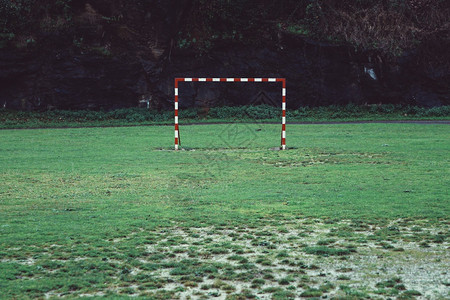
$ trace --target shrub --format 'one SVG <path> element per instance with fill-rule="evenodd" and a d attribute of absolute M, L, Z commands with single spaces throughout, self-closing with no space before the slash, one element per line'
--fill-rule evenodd
<path fill-rule="evenodd" d="M 160 111 L 134 107 L 114 110 L 109 112 L 84 110 L 75 111 L 61 110 L 54 110 L 42 112 L 15 111 L 0 109 L 0 127 L 7 128 L 61 126 L 80 126 L 87 121 L 91 124 L 101 122 L 97 125 L 103 125 L 107 122 L 116 121 L 112 124 L 154 122 L 173 122 L 174 110 Z M 426 108 L 414 106 L 401 106 L 389 104 L 384 105 L 356 106 L 352 104 L 347 106 L 309 107 L 303 107 L 293 110 L 287 110 L 286 114 L 288 122 L 300 121 L 305 118 L 309 121 L 323 121 L 337 119 L 379 119 L 430 118 L 448 118 L 450 114 L 450 106 L 443 106 L 431 108 Z M 256 106 L 216 107 L 209 110 L 203 119 L 221 119 L 225 121 L 251 121 L 265 119 L 281 121 L 281 108 L 265 105 Z M 193 108 L 179 110 L 180 121 L 193 120 L 199 120 L 197 109 Z"/>
<path fill-rule="evenodd" d="M 249 118 L 256 119 L 268 119 L 281 117 L 281 112 L 280 108 L 267 105 L 260 105 L 256 106 L 248 106 L 244 108 L 245 112 L 248 116 Z"/>
<path fill-rule="evenodd" d="M 392 104 L 385 104 L 380 106 L 379 105 L 378 111 L 382 113 L 386 113 L 390 114 L 395 112 L 395 106 Z"/>
<path fill-rule="evenodd" d="M 126 120 L 129 122 L 133 122 L 133 123 L 137 122 L 141 122 L 146 121 L 146 119 L 144 115 L 140 113 L 133 113 L 129 115 L 127 115 Z"/>
<path fill-rule="evenodd" d="M 449 116 L 450 114 L 450 106 L 443 106 L 439 107 L 434 107 L 427 110 L 424 114 L 424 116 L 433 117 L 440 117 Z"/>

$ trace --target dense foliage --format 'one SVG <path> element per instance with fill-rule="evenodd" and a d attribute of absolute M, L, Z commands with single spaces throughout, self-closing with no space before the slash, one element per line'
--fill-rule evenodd
<path fill-rule="evenodd" d="M 450 27 L 448 17 L 450 10 L 447 0 L 288 0 L 283 1 L 263 0 L 188 0 L 184 1 L 169 1 L 176 17 L 165 21 L 172 23 L 171 38 L 179 48 L 189 48 L 203 54 L 223 42 L 243 42 L 252 43 L 266 41 L 278 42 L 278 32 L 283 31 L 302 35 L 318 40 L 337 43 L 350 43 L 362 49 L 378 49 L 386 53 L 399 54 L 424 42 L 436 39 L 448 39 Z M 76 32 L 87 23 L 91 25 L 95 24 L 103 26 L 102 37 L 112 41 L 114 36 L 128 36 L 129 39 L 138 38 L 132 34 L 144 35 L 150 30 L 162 30 L 152 25 L 161 13 L 167 13 L 167 6 L 162 5 L 159 0 L 116 0 L 112 1 L 94 0 L 88 2 L 73 0 L 38 1 L 26 0 L 0 0 L 0 39 L 3 47 L 8 42 L 12 42 L 17 46 L 26 46 L 34 43 L 50 32 L 64 32 L 70 36 L 74 44 L 82 43 Z M 152 21 L 148 22 L 149 15 Z"/>
<path fill-rule="evenodd" d="M 358 103 L 397 103 L 429 106 L 448 105 L 448 94 L 450 31 L 450 7 L 445 0 L 288 0 L 281 1 L 265 0 L 66 0 L 0 0 L 0 78 L 4 86 L 0 99 L 2 107 L 20 109 L 111 109 L 136 106 L 138 101 L 151 95 L 156 107 L 161 108 L 172 101 L 167 77 L 192 76 L 194 71 L 206 74 L 228 73 L 255 76 L 258 71 L 288 78 L 293 84 L 296 97 L 294 106 Z M 322 49 L 316 58 L 316 48 Z M 270 60 L 268 53 L 278 58 Z M 297 55 L 300 48 L 304 55 Z"/>
<path fill-rule="evenodd" d="M 149 124 L 173 124 L 173 111 L 165 111 L 149 110 L 141 108 L 129 108 L 109 111 L 94 111 L 90 110 L 74 111 L 57 110 L 41 112 L 0 110 L 0 128 L 25 128 L 58 127 L 110 126 L 119 126 Z M 305 106 L 298 109 L 288 110 L 286 114 L 288 122 L 312 122 L 382 120 L 448 120 L 450 116 L 450 106 L 428 108 L 413 106 L 404 106 L 388 104 L 384 105 L 377 105 L 359 106 L 350 104 L 345 106 L 309 107 Z M 215 107 L 210 109 L 207 115 L 203 115 L 203 111 L 193 108 L 179 110 L 181 123 L 230 122 L 280 122 L 281 112 L 279 108 L 265 105 L 255 106 Z"/>
<path fill-rule="evenodd" d="M 289 0 L 285 1 L 219 0 L 208 1 L 204 0 L 196 0 L 184 36 L 197 44 L 200 49 L 208 48 L 218 39 L 234 39 L 251 41 L 260 40 L 261 36 L 269 37 L 272 29 L 276 26 L 280 29 L 319 40 L 331 42 L 347 42 L 364 49 L 379 49 L 386 53 L 399 54 L 403 51 L 414 47 L 423 41 L 441 35 L 448 36 L 450 27 L 448 19 L 449 11 L 448 2 L 440 0 L 339 0 Z M 189 44 L 182 41 L 181 46 Z"/>

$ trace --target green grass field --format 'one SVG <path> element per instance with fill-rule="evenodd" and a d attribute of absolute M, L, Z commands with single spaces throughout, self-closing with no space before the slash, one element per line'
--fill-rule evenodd
<path fill-rule="evenodd" d="M 270 299 L 292 299 L 300 297 L 362 298 L 370 297 L 411 299 L 417 297 L 445 298 L 449 296 L 449 236 L 450 136 L 449 125 L 415 124 L 379 124 L 287 125 L 287 151 L 270 150 L 280 145 L 280 126 L 265 124 L 181 125 L 182 151 L 173 151 L 173 126 L 106 128 L 0 130 L 0 298 L 27 298 L 101 296 L 154 298 L 158 299 L 187 298 L 243 299 L 255 297 Z"/>

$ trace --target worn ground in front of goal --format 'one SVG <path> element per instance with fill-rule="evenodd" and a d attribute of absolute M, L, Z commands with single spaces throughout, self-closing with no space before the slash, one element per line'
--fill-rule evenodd
<path fill-rule="evenodd" d="M 379 297 L 411 298 L 420 295 L 438 298 L 448 296 L 449 162 L 450 139 L 448 125 L 392 124 L 292 125 L 286 128 L 288 151 L 270 150 L 279 145 L 281 125 L 241 124 L 237 125 L 199 125 L 180 127 L 184 151 L 173 152 L 173 127 L 163 126 L 120 128 L 51 129 L 41 130 L 6 130 L 0 132 L 0 298 L 8 298 L 97 295 L 136 296 L 162 298 L 227 298 L 251 297 L 285 299 L 310 296 Z"/>

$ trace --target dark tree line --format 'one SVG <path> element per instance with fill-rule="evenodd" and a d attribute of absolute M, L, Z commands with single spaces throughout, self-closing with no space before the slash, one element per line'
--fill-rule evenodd
<path fill-rule="evenodd" d="M 403 51 L 414 47 L 423 42 L 436 39 L 449 39 L 450 24 L 448 17 L 450 13 L 449 2 L 445 0 L 264 0 L 174 0 L 167 1 L 157 0 L 58 0 L 54 1 L 36 0 L 0 0 L 0 48 L 12 44 L 18 47 L 28 46 L 40 41 L 40 36 L 49 34 L 74 35 L 87 23 L 97 23 L 107 27 L 112 27 L 118 32 L 119 26 L 125 26 L 139 35 L 150 30 L 163 34 L 167 40 L 172 40 L 180 48 L 190 48 L 198 52 L 205 52 L 224 42 L 257 43 L 263 40 L 270 41 L 279 29 L 318 40 L 337 43 L 349 43 L 364 49 L 377 49 L 387 53 L 399 55 Z"/>

